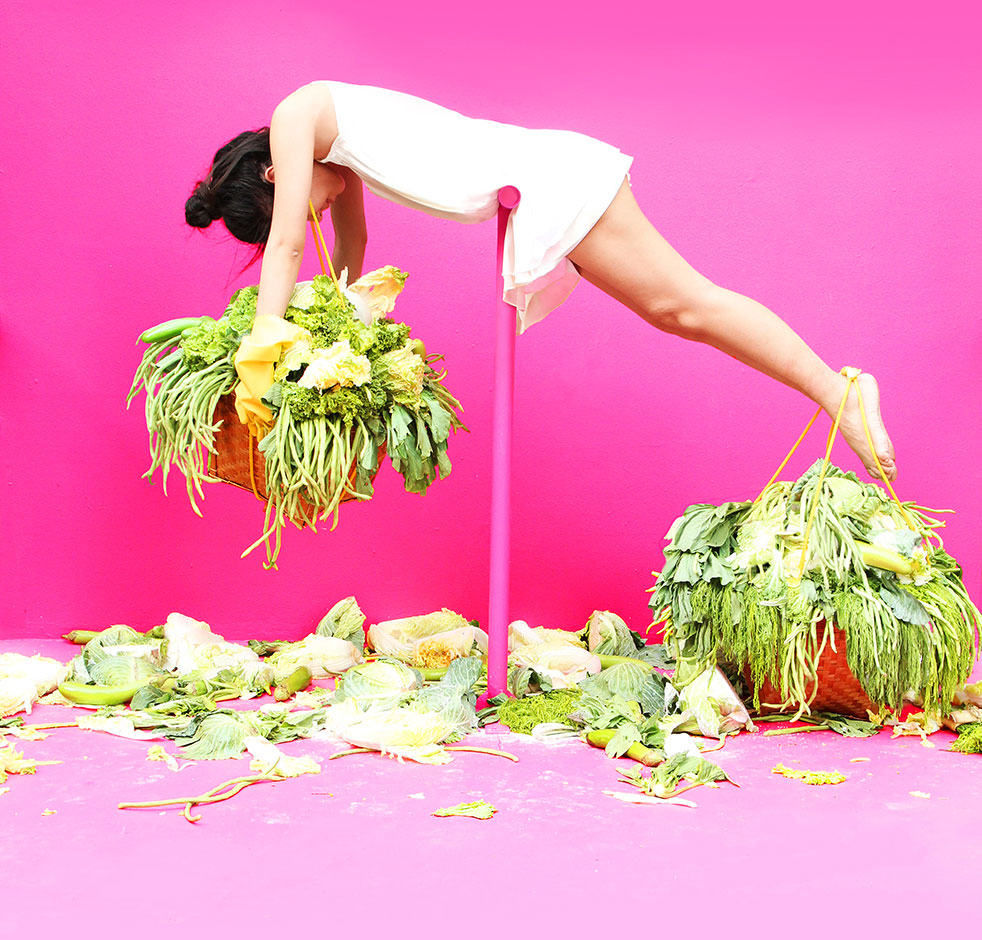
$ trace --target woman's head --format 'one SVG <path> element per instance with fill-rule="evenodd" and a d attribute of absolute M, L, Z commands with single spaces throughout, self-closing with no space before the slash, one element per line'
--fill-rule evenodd
<path fill-rule="evenodd" d="M 215 155 L 208 177 L 198 183 L 185 205 L 186 222 L 195 227 L 206 228 L 215 220 L 222 219 L 230 233 L 238 240 L 263 247 L 268 239 L 272 215 L 274 188 L 267 171 L 271 164 L 268 126 L 258 130 L 244 132 L 220 148 Z"/>

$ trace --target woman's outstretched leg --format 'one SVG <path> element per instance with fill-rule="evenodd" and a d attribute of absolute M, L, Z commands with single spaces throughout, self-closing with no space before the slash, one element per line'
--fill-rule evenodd
<path fill-rule="evenodd" d="M 569 256 L 583 277 L 663 331 L 708 344 L 809 397 L 834 417 L 846 386 L 846 379 L 828 366 L 783 320 L 757 301 L 718 286 L 694 270 L 655 229 L 641 211 L 625 179 L 609 209 Z M 889 479 L 897 477 L 893 447 L 880 416 L 878 390 L 873 376 L 865 374 L 859 378 L 875 452 Z M 879 476 L 863 431 L 857 396 L 852 392 L 843 415 L 841 433 L 872 475 Z"/>

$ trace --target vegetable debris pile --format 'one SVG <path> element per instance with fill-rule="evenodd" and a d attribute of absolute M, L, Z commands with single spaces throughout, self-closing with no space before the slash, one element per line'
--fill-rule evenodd
<path fill-rule="evenodd" d="M 285 314 L 286 334 L 276 339 L 271 386 L 248 419 L 264 459 L 267 499 L 263 536 L 243 554 L 266 543 L 268 567 L 276 564 L 283 525 L 289 521 L 302 528 L 330 518 L 336 524 L 342 499 L 368 500 L 373 494 L 373 479 L 383 452 L 404 479 L 406 491 L 422 494 L 437 477 L 445 478 L 452 468 L 446 451 L 450 432 L 462 428 L 459 402 L 443 387 L 444 374 L 431 366 L 441 357 L 427 354 L 422 342 L 410 339 L 410 327 L 388 317 L 408 275 L 389 265 L 363 277 L 349 287 L 324 275 L 297 284 Z M 200 515 L 196 500 L 208 475 L 209 454 L 215 450 L 216 406 L 238 385 L 235 358 L 254 328 L 258 287 L 236 290 L 224 314 L 216 320 L 210 317 L 173 320 L 145 332 L 140 338 L 148 344 L 127 399 L 128 403 L 144 388 L 152 460 L 147 479 L 160 467 L 165 488 L 171 466 L 185 475 L 191 507 Z"/>
<path fill-rule="evenodd" d="M 697 787 L 715 787 L 733 780 L 705 754 L 722 748 L 728 736 L 755 730 L 749 712 L 720 667 L 682 659 L 673 675 L 671 658 L 660 645 L 648 645 L 611 611 L 595 611 L 579 632 L 530 626 L 522 620 L 509 624 L 508 695 L 495 696 L 478 712 L 478 694 L 486 691 L 486 635 L 478 624 L 449 609 L 366 625 L 366 618 L 353 596 L 335 603 L 310 634 L 299 640 L 228 642 L 206 623 L 175 612 L 161 625 L 143 633 L 121 623 L 100 631 L 74 631 L 66 637 L 83 647 L 67 665 L 34 657 L 0 657 L 5 669 L 38 670 L 38 681 L 17 694 L 14 708 L 28 711 L 39 689 L 60 682 L 41 702 L 92 705 L 73 722 L 27 727 L 19 716 L 0 718 L 0 738 L 43 739 L 42 729 L 71 726 L 140 740 L 170 742 L 171 749 L 155 744 L 146 756 L 177 771 L 187 762 L 229 760 L 251 753 L 250 776 L 237 777 L 201 794 L 143 802 L 121 802 L 119 808 L 181 807 L 190 823 L 200 819 L 193 808 L 223 801 L 254 784 L 321 772 L 321 765 L 312 755 L 286 756 L 277 745 L 300 739 L 322 739 L 345 745 L 327 759 L 373 753 L 424 764 L 447 764 L 462 750 L 518 761 L 517 755 L 461 740 L 476 729 L 493 721 L 542 741 L 577 741 L 636 764 L 618 767 L 624 790 L 602 792 L 624 802 L 695 807 L 681 795 Z M 870 715 L 870 722 L 818 712 L 805 716 L 806 725 L 764 733 L 827 730 L 854 737 L 869 736 L 892 722 L 895 734 L 929 735 L 945 727 L 961 731 L 953 751 L 982 752 L 982 683 L 956 688 L 948 714 Z M 8 745 L 0 744 L 0 775 L 32 773 L 38 764 Z M 840 783 L 842 775 L 792 770 L 779 763 L 773 771 L 812 784 Z M 494 814 L 490 805 L 480 801 L 441 810 L 435 815 Z M 276 699 L 255 709 L 240 702 L 270 694 Z"/>
<path fill-rule="evenodd" d="M 956 688 L 970 673 L 978 651 L 978 633 L 982 616 L 966 592 L 958 563 L 944 551 L 936 530 L 943 524 L 915 504 L 893 502 L 882 490 L 830 465 L 823 479 L 818 461 L 798 481 L 771 484 L 755 502 L 692 505 L 669 529 L 665 566 L 658 576 L 650 603 L 658 621 L 667 624 L 666 639 L 680 660 L 676 680 L 680 686 L 718 662 L 750 672 L 754 708 L 761 708 L 759 689 L 766 678 L 779 690 L 784 700 L 767 706 L 805 711 L 814 688 L 818 658 L 831 639 L 831 624 L 845 631 L 847 664 L 874 706 L 898 709 L 910 693 L 929 710 L 948 715 Z"/>

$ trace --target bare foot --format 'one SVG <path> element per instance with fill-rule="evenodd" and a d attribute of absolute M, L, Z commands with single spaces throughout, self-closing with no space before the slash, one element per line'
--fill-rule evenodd
<path fill-rule="evenodd" d="M 876 455 L 888 480 L 894 480 L 897 476 L 894 449 L 880 414 L 880 399 L 878 386 L 874 377 L 867 373 L 861 373 L 856 382 L 862 395 L 862 400 L 870 435 Z M 856 389 L 852 387 L 840 423 L 840 431 L 848 444 L 860 458 L 871 477 L 880 479 L 880 473 L 871 454 L 861 415 L 859 401 Z M 832 408 L 827 408 L 834 420 L 847 380 L 844 376 L 838 376 L 840 381 L 838 395 Z"/>

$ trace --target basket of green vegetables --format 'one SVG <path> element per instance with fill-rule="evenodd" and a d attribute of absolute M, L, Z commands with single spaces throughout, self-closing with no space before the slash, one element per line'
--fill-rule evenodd
<path fill-rule="evenodd" d="M 677 685 L 717 662 L 744 679 L 754 709 L 801 714 L 813 709 L 865 717 L 868 710 L 900 709 L 905 699 L 915 699 L 942 716 L 950 713 L 954 691 L 969 675 L 977 658 L 982 615 L 967 593 L 958 563 L 945 551 L 938 531 L 944 522 L 913 502 L 900 502 L 884 473 L 888 492 L 832 465 L 829 459 L 838 423 L 837 417 L 824 456 L 795 481 L 770 482 L 754 501 L 691 505 L 670 527 L 664 565 L 652 590 L 650 605 L 678 659 Z M 851 384 L 859 372 L 843 369 Z"/>
<path fill-rule="evenodd" d="M 236 290 L 223 316 L 174 319 L 141 334 L 146 347 L 127 398 L 128 405 L 142 389 L 146 394 L 146 421 L 150 439 L 151 466 L 145 475 L 150 480 L 159 467 L 165 488 L 172 467 L 184 475 L 191 507 L 200 516 L 196 498 L 203 496 L 202 483 L 221 480 L 248 488 L 266 503 L 262 535 L 243 555 L 265 543 L 268 567 L 274 567 L 281 547 L 281 532 L 286 523 L 316 529 L 317 522 L 331 519 L 336 526 L 341 502 L 371 499 L 374 479 L 384 455 L 404 478 L 406 491 L 423 494 L 435 479 L 447 477 L 452 467 L 446 450 L 450 433 L 462 428 L 459 403 L 443 384 L 445 374 L 433 368 L 440 356 L 428 355 L 421 341 L 410 338 L 410 327 L 388 316 L 407 276 L 390 265 L 361 278 L 350 287 L 325 274 L 297 285 L 285 314 L 296 335 L 273 365 L 273 384 L 261 399 L 273 418 L 258 434 L 237 420 L 233 395 L 238 382 L 234 359 L 241 342 L 250 334 L 256 312 L 257 286 Z"/>
<path fill-rule="evenodd" d="M 929 709 L 948 714 L 954 691 L 970 674 L 977 655 L 981 614 L 967 593 L 958 563 L 944 551 L 936 530 L 943 524 L 912 502 L 894 503 L 881 489 L 831 465 L 823 475 L 820 460 L 798 480 L 773 484 L 754 502 L 691 505 L 670 527 L 664 565 L 652 590 L 651 605 L 679 659 L 679 680 L 719 661 L 747 679 L 754 708 L 803 713 L 813 708 L 865 717 L 867 708 L 900 708 L 906 696 L 916 696 Z M 816 507 L 809 540 L 803 539 L 812 505 Z"/>

